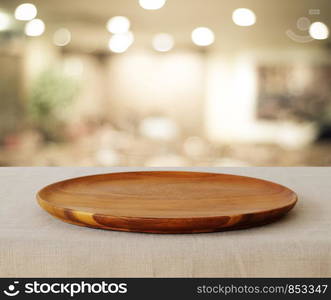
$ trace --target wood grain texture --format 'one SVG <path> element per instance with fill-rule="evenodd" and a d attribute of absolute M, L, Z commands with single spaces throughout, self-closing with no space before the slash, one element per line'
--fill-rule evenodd
<path fill-rule="evenodd" d="M 297 196 L 293 191 L 281 185 L 267 181 L 249 177 L 212 173 L 165 171 L 145 171 L 143 172 L 133 172 L 102 174 L 75 178 L 48 185 L 38 192 L 37 199 L 41 207 L 54 216 L 68 223 L 96 228 L 125 231 L 156 233 L 189 233 L 210 232 L 251 227 L 268 223 L 278 219 L 288 212 L 297 203 Z"/>

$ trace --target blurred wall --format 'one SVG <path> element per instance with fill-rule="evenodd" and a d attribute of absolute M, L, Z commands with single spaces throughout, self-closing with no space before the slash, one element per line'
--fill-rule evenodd
<path fill-rule="evenodd" d="M 19 121 L 22 117 L 23 107 L 22 98 L 22 78 L 21 74 L 22 60 L 20 56 L 14 54 L 10 55 L 11 54 L 2 53 L 0 56 L 0 118 L 1 122 L 0 131 L 0 138 L 5 135 L 10 133 L 15 130 L 18 130 L 20 122 Z"/>
<path fill-rule="evenodd" d="M 267 143 L 275 143 L 285 147 L 301 147 L 313 141 L 316 136 L 316 129 L 313 123 L 307 122 L 298 123 L 290 120 L 286 121 L 265 121 L 257 118 L 257 93 L 258 87 L 257 70 L 260 65 L 267 66 L 281 65 L 294 66 L 299 77 L 297 81 L 300 87 L 304 87 L 304 68 L 320 64 L 331 65 L 331 56 L 328 50 L 317 48 L 308 50 L 301 48 L 292 48 L 287 50 L 253 49 L 235 53 L 217 52 L 211 53 L 208 57 L 207 72 L 205 123 L 206 134 L 211 141 L 222 143 L 240 142 Z"/>
<path fill-rule="evenodd" d="M 175 120 L 183 129 L 187 133 L 201 134 L 203 130 L 203 111 L 204 107 L 203 100 L 204 92 L 205 62 L 204 55 L 190 51 L 174 51 L 168 54 L 164 55 L 149 51 L 133 51 L 124 55 L 110 57 L 108 61 L 108 78 L 110 93 L 110 98 L 114 104 L 119 116 L 129 112 L 135 111 L 139 116 L 144 117 L 151 115 L 160 115 L 167 116 Z"/>

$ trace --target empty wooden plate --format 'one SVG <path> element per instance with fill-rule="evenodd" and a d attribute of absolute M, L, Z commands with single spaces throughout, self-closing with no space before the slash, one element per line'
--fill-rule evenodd
<path fill-rule="evenodd" d="M 70 179 L 49 185 L 38 192 L 37 197 L 39 204 L 52 215 L 66 222 L 77 225 L 113 230 L 156 233 L 187 233 L 210 232 L 232 229 L 244 228 L 268 223 L 277 219 L 289 211 L 296 204 L 297 196 L 293 191 L 281 185 L 267 181 L 248 177 L 211 173 L 164 171 L 146 171 L 142 172 L 113 173 L 88 176 Z"/>

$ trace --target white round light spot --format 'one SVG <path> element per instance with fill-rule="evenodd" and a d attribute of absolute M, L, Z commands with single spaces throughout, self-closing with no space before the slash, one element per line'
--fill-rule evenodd
<path fill-rule="evenodd" d="M 256 17 L 255 13 L 251 10 L 246 8 L 239 8 L 233 11 L 232 18 L 234 23 L 239 26 L 251 26 L 255 24 L 256 22 Z"/>
<path fill-rule="evenodd" d="M 141 7 L 147 10 L 156 10 L 161 8 L 165 5 L 166 1 L 167 0 L 139 0 L 139 3 Z"/>
<path fill-rule="evenodd" d="M 309 33 L 311 37 L 317 40 L 320 40 L 327 39 L 329 35 L 329 30 L 327 26 L 324 23 L 320 22 L 315 22 L 311 24 L 309 28 Z"/>
<path fill-rule="evenodd" d="M 130 30 L 130 23 L 129 19 L 123 16 L 116 16 L 110 19 L 109 19 L 106 26 L 108 31 L 114 34 L 120 33 L 124 33 Z"/>
<path fill-rule="evenodd" d="M 37 10 L 36 6 L 30 3 L 25 3 L 18 6 L 15 11 L 15 18 L 18 20 L 28 21 L 34 19 L 37 15 Z"/>
<path fill-rule="evenodd" d="M 154 36 L 152 44 L 153 44 L 153 48 L 157 51 L 161 52 L 165 52 L 169 51 L 173 48 L 174 44 L 174 40 L 172 36 L 172 35 L 165 33 L 161 33 Z"/>
<path fill-rule="evenodd" d="M 115 34 L 110 38 L 109 43 L 108 45 L 110 50 L 115 53 L 122 53 L 126 51 L 132 44 L 134 40 L 134 37 L 131 31 L 127 32 L 128 33 Z"/>
<path fill-rule="evenodd" d="M 34 19 L 25 24 L 25 34 L 28 36 L 33 36 L 31 37 L 39 36 L 43 34 L 45 30 L 45 25 L 43 21 L 39 19 Z"/>
<path fill-rule="evenodd" d="M 71 40 L 71 33 L 68 29 L 64 28 L 60 28 L 54 33 L 53 37 L 53 41 L 56 46 L 65 46 L 69 44 Z"/>
<path fill-rule="evenodd" d="M 206 27 L 199 27 L 195 29 L 192 32 L 191 36 L 193 43 L 199 46 L 206 46 L 210 45 L 215 41 L 215 37 L 213 31 L 210 29 Z"/>
<path fill-rule="evenodd" d="M 8 291 L 14 291 L 15 287 L 14 285 L 9 285 L 8 289 L 10 290 Z"/>
<path fill-rule="evenodd" d="M 8 29 L 9 29 L 10 23 L 11 23 L 10 18 L 7 14 L 0 12 L 0 31 L 4 31 Z"/>

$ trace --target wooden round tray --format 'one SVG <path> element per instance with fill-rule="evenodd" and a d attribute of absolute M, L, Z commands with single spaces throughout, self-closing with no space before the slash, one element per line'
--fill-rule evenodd
<path fill-rule="evenodd" d="M 211 173 L 162 171 L 146 171 L 141 172 L 111 173 L 74 178 L 49 185 L 38 192 L 37 197 L 39 204 L 52 215 L 66 222 L 77 225 L 113 230 L 156 233 L 187 233 L 210 232 L 232 229 L 246 228 L 271 222 L 279 218 L 289 211 L 296 204 L 297 196 L 293 191 L 281 185 L 267 181 L 248 177 Z"/>

